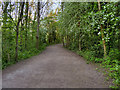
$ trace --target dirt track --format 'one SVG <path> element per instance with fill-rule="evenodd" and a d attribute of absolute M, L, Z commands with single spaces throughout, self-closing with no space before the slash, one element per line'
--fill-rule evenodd
<path fill-rule="evenodd" d="M 108 87 L 108 85 L 106 81 L 105 83 L 105 78 L 103 75 L 103 73 L 96 71 L 96 66 L 90 64 L 86 64 L 86 62 L 83 58 L 76 54 L 62 47 L 62 45 L 58 44 L 56 45 L 54 45 L 47 47 L 45 51 L 38 55 L 23 61 L 22 61 L 3 70 L 3 88 L 104 88 Z"/>

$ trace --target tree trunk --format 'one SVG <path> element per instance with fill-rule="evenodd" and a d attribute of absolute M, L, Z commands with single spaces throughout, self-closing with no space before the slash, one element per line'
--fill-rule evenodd
<path fill-rule="evenodd" d="M 38 2 L 37 11 L 37 21 L 38 25 L 37 23 L 37 28 L 36 41 L 36 47 L 38 50 L 39 46 L 39 30 L 40 18 L 40 2 Z"/>
<path fill-rule="evenodd" d="M 104 34 L 102 28 L 102 24 L 101 27 L 101 31 L 103 44 L 104 50 L 104 58 L 106 55 L 106 47 L 104 38 Z"/>
<path fill-rule="evenodd" d="M 16 52 L 15 59 L 17 62 L 18 58 L 18 36 L 19 32 L 18 34 L 19 30 L 19 23 L 18 21 L 16 28 Z"/>
<path fill-rule="evenodd" d="M 62 35 L 62 40 L 63 46 L 65 46 L 64 39 L 64 35 Z"/>
<path fill-rule="evenodd" d="M 23 24 L 24 26 L 23 21 L 21 21 L 21 27 L 20 38 L 21 38 L 20 41 L 21 50 L 22 52 L 23 42 L 23 29 L 24 31 Z"/>
<path fill-rule="evenodd" d="M 69 47 L 70 43 L 69 35 L 67 35 L 67 40 L 66 47 Z"/>
<path fill-rule="evenodd" d="M 80 29 L 79 34 L 78 36 L 79 36 L 78 44 L 79 42 L 79 49 L 81 52 L 81 36 L 80 38 L 81 32 L 80 31 L 81 31 Z M 78 27 L 80 27 L 80 21 L 78 23 Z M 78 15 L 78 20 L 80 20 L 80 18 Z"/>
<path fill-rule="evenodd" d="M 18 61 L 18 41 L 19 29 L 19 24 L 22 19 L 24 6 L 24 2 L 19 3 L 21 4 L 21 8 L 20 17 L 19 16 L 16 28 L 16 48 L 15 57 L 15 61 Z"/>
<path fill-rule="evenodd" d="M 119 32 L 118 41 L 118 48 L 120 52 L 120 30 L 119 28 Z"/>
<path fill-rule="evenodd" d="M 81 43 L 80 32 L 79 35 L 79 49 L 81 52 Z"/>
<path fill-rule="evenodd" d="M 25 10 L 26 14 L 26 18 L 25 16 L 26 22 L 26 26 L 25 39 L 25 48 L 27 48 L 27 35 L 28 25 L 27 27 L 28 19 L 28 10 L 29 6 L 28 8 L 28 2 L 26 2 L 26 12 Z"/>
<path fill-rule="evenodd" d="M 101 35 L 103 44 L 104 52 L 104 57 L 106 57 L 106 47 L 104 37 L 103 28 L 102 30 L 103 27 L 101 23 Z M 98 0 L 98 6 L 100 12 L 101 9 L 100 0 Z"/>
<path fill-rule="evenodd" d="M 64 2 L 61 2 L 62 14 L 63 12 Z M 64 35 L 62 35 L 62 38 L 63 46 L 65 46 L 64 41 Z"/>
<path fill-rule="evenodd" d="M 36 26 L 35 22 L 36 24 L 35 19 L 36 21 L 36 13 L 35 11 L 34 18 L 32 29 L 32 42 L 33 40 L 34 34 L 34 30 Z"/>
<path fill-rule="evenodd" d="M 119 31 L 117 32 L 119 32 L 118 35 L 118 50 L 120 50 L 120 21 L 117 22 L 117 27 Z M 116 3 L 117 9 L 116 13 L 117 11 L 116 16 L 119 17 L 120 15 L 119 11 L 120 13 L 120 1 Z"/>

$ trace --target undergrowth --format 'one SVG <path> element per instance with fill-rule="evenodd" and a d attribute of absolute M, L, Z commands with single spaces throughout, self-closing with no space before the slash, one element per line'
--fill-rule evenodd
<path fill-rule="evenodd" d="M 31 57 L 39 54 L 44 50 L 45 50 L 45 49 L 47 45 L 45 44 L 42 45 L 38 48 L 40 49 L 32 48 L 28 50 L 19 51 L 18 54 L 18 61 L 20 61 Z M 3 69 L 13 64 L 18 63 L 14 60 L 15 54 L 13 54 L 13 55 L 9 57 L 11 58 L 8 62 L 7 57 L 5 58 L 6 57 L 3 58 L 4 60 L 2 60 L 2 69 Z M 7 60 L 5 60 L 5 59 L 6 59 Z"/>
<path fill-rule="evenodd" d="M 83 57 L 87 60 L 87 64 L 89 64 L 89 62 L 92 62 L 100 64 L 106 71 L 107 73 L 107 77 L 108 75 L 107 79 L 111 78 L 113 80 L 113 84 L 115 85 L 111 86 L 109 87 L 111 88 L 120 88 L 120 54 L 119 50 L 115 49 L 111 49 L 108 54 L 105 58 L 99 58 L 95 56 L 95 52 L 91 51 L 86 50 L 88 51 L 80 51 L 77 49 L 73 49 L 69 48 L 69 50 L 71 50 L 75 52 L 79 55 Z"/>

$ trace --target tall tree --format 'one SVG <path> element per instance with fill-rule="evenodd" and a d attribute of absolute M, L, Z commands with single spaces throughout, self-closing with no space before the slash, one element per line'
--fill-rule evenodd
<path fill-rule="evenodd" d="M 6 23 L 9 23 L 7 21 L 8 17 L 7 12 L 8 14 L 8 9 L 7 9 L 9 5 L 9 2 L 5 2 L 3 6 L 2 5 L 3 11 L 3 27 L 4 25 L 2 32 L 2 41 L 5 41 L 2 43 L 5 43 L 6 40 L 6 38 L 5 36 L 9 35 L 5 33 L 8 33 L 6 31 L 6 27 L 7 29 Z M 5 54 L 9 57 L 7 59 L 10 60 L 9 55 L 9 50 L 5 52 L 8 54 Z M 9 49 L 9 47 L 6 43 L 5 46 L 6 47 L 8 47 Z M 5 61 L 8 62 L 7 60 Z M 10 27 L 9 26 L 9 28 L 10 28 Z M 3 49 L 4 51 L 4 48 Z"/>
<path fill-rule="evenodd" d="M 63 14 L 64 2 L 61 2 L 62 13 Z M 64 43 L 64 35 L 62 35 L 62 38 L 63 46 L 65 46 Z M 63 16 L 64 15 L 62 15 L 62 16 Z"/>
<path fill-rule="evenodd" d="M 22 52 L 23 42 L 23 36 L 24 26 L 23 28 L 24 24 L 24 20 L 21 20 L 21 24 L 20 37 L 21 38 L 20 41 L 21 50 Z"/>
<path fill-rule="evenodd" d="M 26 21 L 26 26 L 25 39 L 25 48 L 27 48 L 27 36 L 28 32 L 27 34 L 28 30 L 28 13 L 29 5 L 28 4 L 30 3 L 26 2 L 26 9 L 25 13 L 26 15 L 25 19 Z"/>
<path fill-rule="evenodd" d="M 119 17 L 119 21 L 117 22 L 118 26 L 117 27 L 119 30 L 118 34 L 119 32 L 118 37 L 118 48 L 120 51 L 120 1 L 116 3 L 118 4 L 116 5 L 117 7 L 117 11 L 116 16 Z"/>
<path fill-rule="evenodd" d="M 40 2 L 38 0 L 37 11 L 37 28 L 36 41 L 36 47 L 38 50 L 39 46 L 39 31 L 40 19 Z"/>
<path fill-rule="evenodd" d="M 101 23 L 101 35 L 103 44 L 104 52 L 104 57 L 105 57 L 107 53 L 106 52 L 106 48 L 104 36 L 103 27 Z M 100 12 L 101 9 L 100 0 L 98 0 L 98 8 Z M 101 20 L 100 19 L 100 21 L 101 21 Z"/>
<path fill-rule="evenodd" d="M 19 29 L 19 25 L 23 17 L 24 4 L 24 2 L 20 2 L 20 8 L 22 8 L 18 10 L 20 10 L 20 14 L 18 18 L 18 21 L 16 27 L 16 48 L 15 57 L 15 61 L 18 61 L 18 41 Z"/>

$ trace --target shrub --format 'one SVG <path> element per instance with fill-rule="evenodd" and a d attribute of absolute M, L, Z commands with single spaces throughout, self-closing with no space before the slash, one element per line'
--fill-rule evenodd
<path fill-rule="evenodd" d="M 117 49 L 111 49 L 109 52 L 109 57 L 111 57 L 111 60 L 116 60 L 114 59 L 120 60 L 120 51 Z"/>

